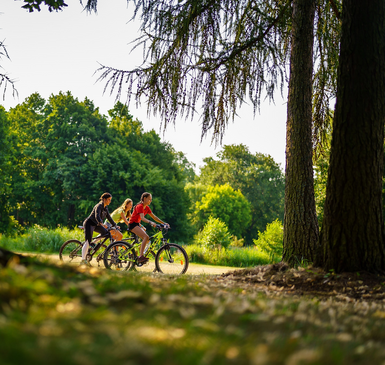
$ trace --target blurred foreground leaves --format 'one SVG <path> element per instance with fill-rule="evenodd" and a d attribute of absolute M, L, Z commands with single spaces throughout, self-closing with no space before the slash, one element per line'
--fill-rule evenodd
<path fill-rule="evenodd" d="M 39 264 L 25 266 L 13 261 L 5 268 L 0 268 L 0 352 L 1 364 L 128 364 L 271 364 L 385 364 L 385 310 L 383 300 L 340 299 L 336 296 L 318 297 L 276 290 L 249 280 L 238 280 L 236 276 L 189 276 L 177 277 L 154 274 L 117 273 L 104 270 Z"/>

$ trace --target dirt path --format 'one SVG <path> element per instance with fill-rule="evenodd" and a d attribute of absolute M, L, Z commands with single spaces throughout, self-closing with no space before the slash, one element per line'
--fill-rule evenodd
<path fill-rule="evenodd" d="M 187 271 L 186 275 L 219 275 L 236 270 L 239 270 L 243 268 L 220 266 L 206 265 L 190 263 Z M 59 262 L 59 258 L 57 254 L 27 254 L 27 255 L 39 257 L 57 263 Z M 152 272 L 153 268 L 144 268 L 143 272 L 144 271 Z M 91 263 L 93 267 L 98 267 L 97 263 L 93 260 Z M 100 268 L 104 269 L 102 262 L 99 267 Z M 26 253 L 22 253 L 20 254 L 26 255 Z"/>
<path fill-rule="evenodd" d="M 218 266 L 206 265 L 196 264 L 190 263 L 189 266 L 188 270 L 186 274 L 193 275 L 204 275 L 202 274 L 211 275 L 221 275 L 221 274 L 236 270 L 240 270 L 241 268 L 230 267 L 222 266 Z"/>

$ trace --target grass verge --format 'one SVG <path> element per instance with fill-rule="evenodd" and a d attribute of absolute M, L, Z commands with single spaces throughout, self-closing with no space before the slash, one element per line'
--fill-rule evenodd
<path fill-rule="evenodd" d="M 16 236 L 17 237 L 0 236 L 0 246 L 11 251 L 28 252 L 32 252 L 49 253 L 58 252 L 62 244 L 69 239 L 77 239 L 84 242 L 84 232 L 79 229 L 71 230 L 67 228 L 62 228 L 50 229 L 34 225 L 36 226 L 30 228 L 23 234 Z"/>
<path fill-rule="evenodd" d="M 271 256 L 264 252 L 258 250 L 253 247 L 220 249 L 211 249 L 211 250 L 196 244 L 193 244 L 184 246 L 184 247 L 188 254 L 191 262 L 196 263 L 234 267 L 252 267 L 260 265 L 264 265 L 276 262 Z"/>

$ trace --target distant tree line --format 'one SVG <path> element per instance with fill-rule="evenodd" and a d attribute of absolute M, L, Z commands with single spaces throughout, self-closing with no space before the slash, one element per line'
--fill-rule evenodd
<path fill-rule="evenodd" d="M 199 176 L 195 174 L 194 166 L 182 152 L 177 152 L 169 143 L 163 142 L 155 131 L 144 132 L 142 123 L 133 117 L 124 104 L 117 102 L 107 115 L 102 115 L 89 98 L 81 102 L 68 92 L 52 95 L 47 101 L 35 92 L 23 102 L 7 111 L 0 105 L 0 233 L 8 234 L 35 224 L 53 228 L 59 226 L 73 227 L 82 223 L 103 192 L 108 191 L 113 195 L 110 211 L 116 208 L 127 198 L 132 198 L 135 204 L 145 190 L 153 194 L 152 208 L 157 215 L 172 225 L 171 237 L 180 241 L 188 240 L 205 226 L 210 216 L 221 219 L 227 226 L 231 234 L 250 243 L 265 229 L 267 224 L 277 219 L 283 220 L 284 178 L 279 166 L 271 157 L 258 153 L 252 154 L 245 145 L 225 146 L 217 155 L 218 159 L 207 158 Z"/>
<path fill-rule="evenodd" d="M 170 223 L 180 239 L 184 238 L 187 211 L 189 205 L 188 196 L 184 189 L 186 180 L 193 170 L 191 166 L 181 153 L 176 153 L 170 144 L 163 142 L 154 130 L 144 133 L 142 123 L 134 119 L 125 105 L 119 102 L 108 112 L 108 116 L 103 116 L 90 100 L 79 101 L 69 92 L 51 96 L 46 102 L 39 94 L 34 94 L 8 112 L 0 105 L 0 141 L 1 145 L 0 166 L 0 232 L 7 232 L 16 224 L 24 227 L 36 224 L 49 227 L 55 227 L 60 225 L 72 227 L 82 223 L 98 200 L 102 193 L 108 191 L 114 196 L 110 211 L 116 208 L 127 198 L 131 198 L 136 203 L 144 191 L 150 191 L 154 196 L 152 208 L 158 216 Z"/>

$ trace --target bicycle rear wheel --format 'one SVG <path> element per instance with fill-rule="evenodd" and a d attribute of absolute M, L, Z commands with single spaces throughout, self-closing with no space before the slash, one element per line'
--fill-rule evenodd
<path fill-rule="evenodd" d="M 125 242 L 121 241 L 116 241 L 108 246 L 105 251 L 103 261 L 106 268 L 112 270 L 121 271 L 125 271 L 129 269 L 134 259 L 132 255 L 132 250 L 131 245 Z"/>
<path fill-rule="evenodd" d="M 185 250 L 180 246 L 176 244 L 172 243 L 167 243 L 159 249 L 156 255 L 155 261 L 157 270 L 162 273 L 167 274 L 185 274 L 188 268 L 189 262 L 188 256 Z"/>
<path fill-rule="evenodd" d="M 83 243 L 78 240 L 67 240 L 61 247 L 59 251 L 59 259 L 63 262 L 67 264 L 75 264 L 79 265 L 82 259 L 82 249 Z"/>

